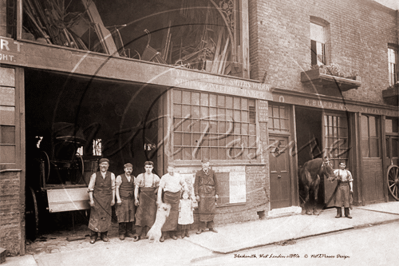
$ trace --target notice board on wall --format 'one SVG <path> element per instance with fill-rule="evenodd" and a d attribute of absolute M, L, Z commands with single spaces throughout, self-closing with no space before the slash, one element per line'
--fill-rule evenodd
<path fill-rule="evenodd" d="M 242 167 L 213 167 L 217 179 L 218 185 L 218 194 L 219 198 L 217 204 L 222 206 L 232 204 L 246 204 L 246 181 L 245 166 Z"/>
<path fill-rule="evenodd" d="M 218 166 L 210 167 L 215 171 L 215 176 L 217 181 L 218 189 L 218 193 L 217 191 L 219 197 L 217 201 L 217 206 L 225 206 L 231 204 L 246 204 L 246 179 L 245 166 L 231 166 L 233 167 Z M 189 186 L 193 189 L 193 185 L 195 181 L 195 176 L 197 171 L 201 169 L 200 167 L 180 167 L 176 169 L 184 178 Z"/>
<path fill-rule="evenodd" d="M 215 173 L 217 179 L 218 189 L 218 193 L 219 199 L 217 200 L 217 204 L 220 205 L 224 205 L 229 204 L 230 191 L 229 190 L 229 173 L 223 172 L 218 172 L 220 173 Z"/>

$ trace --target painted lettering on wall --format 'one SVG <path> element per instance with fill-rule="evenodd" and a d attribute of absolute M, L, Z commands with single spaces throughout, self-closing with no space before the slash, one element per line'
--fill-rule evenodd
<path fill-rule="evenodd" d="M 363 107 L 362 106 L 360 111 L 363 113 L 367 113 L 380 115 L 393 116 L 397 116 L 397 112 L 381 109 L 373 108 Z"/>
<path fill-rule="evenodd" d="M 346 110 L 345 105 L 342 103 L 338 103 L 326 101 L 319 100 L 305 99 L 305 105 L 315 107 L 333 109 L 338 110 L 342 110 L 342 111 Z"/>
<path fill-rule="evenodd" d="M 1 50 L 0 57 L 0 61 L 12 62 L 16 62 L 16 57 L 15 53 L 20 53 L 21 51 L 21 47 L 22 43 L 15 41 L 11 39 L 4 39 L 0 38 L 0 52 Z"/>
<path fill-rule="evenodd" d="M 227 78 L 218 76 L 211 76 L 207 74 L 200 74 L 202 73 L 197 74 L 197 79 L 195 80 L 188 80 L 185 78 L 191 78 L 193 77 L 192 73 L 191 73 L 187 71 L 176 70 L 177 77 L 182 81 L 185 82 L 193 81 L 194 82 L 203 82 L 214 83 L 222 85 L 237 87 L 241 89 L 255 89 L 263 91 L 270 91 L 270 87 L 268 84 L 262 83 L 249 82 L 244 80 Z"/>
<path fill-rule="evenodd" d="M 195 88 L 199 90 L 211 92 L 215 92 L 225 94 L 235 95 L 244 97 L 260 99 L 267 100 L 271 100 L 271 95 L 268 94 L 268 87 L 263 90 L 252 89 L 259 84 L 252 84 L 248 82 L 242 87 L 238 86 L 233 82 L 230 87 L 229 84 L 223 84 L 211 83 L 214 81 L 213 79 L 209 81 L 204 79 L 205 80 L 188 80 L 180 78 L 176 78 L 175 81 L 175 86 L 180 87 L 190 87 Z"/>
<path fill-rule="evenodd" d="M 260 100 L 259 103 L 258 107 L 259 113 L 259 122 L 267 122 L 268 120 L 268 103 L 269 102 Z"/>

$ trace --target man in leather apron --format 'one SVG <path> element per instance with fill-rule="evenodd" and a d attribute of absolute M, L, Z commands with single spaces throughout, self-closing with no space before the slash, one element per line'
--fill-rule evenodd
<path fill-rule="evenodd" d="M 155 221 L 157 207 L 156 203 L 157 199 L 157 194 L 160 178 L 156 174 L 152 173 L 153 168 L 154 165 L 152 161 L 146 161 L 144 167 L 145 169 L 145 173 L 139 174 L 135 179 L 135 205 L 138 206 L 136 213 L 136 232 L 134 236 L 134 241 L 138 241 L 141 237 L 143 233 L 146 239 L 146 235 L 149 228 L 151 228 Z"/>
<path fill-rule="evenodd" d="M 350 219 L 352 219 L 352 217 L 349 210 L 350 204 L 350 193 L 353 193 L 353 179 L 351 174 L 349 170 L 345 169 L 346 167 L 345 163 L 341 162 L 339 165 L 340 169 L 338 169 L 334 170 L 335 179 L 337 179 L 338 180 L 337 189 L 335 197 L 335 203 L 337 210 L 337 214 L 335 218 L 338 218 L 342 217 L 342 212 L 341 207 L 344 206 L 345 216 L 346 217 Z"/>
<path fill-rule="evenodd" d="M 210 231 L 217 233 L 217 230 L 214 229 L 214 222 L 213 222 L 216 210 L 216 201 L 218 198 L 218 191 L 217 182 L 215 174 L 213 170 L 209 168 L 210 162 L 206 159 L 201 161 L 202 165 L 202 169 L 197 172 L 195 179 L 194 190 L 198 204 L 199 216 L 200 224 L 198 229 L 197 234 L 200 234 L 208 227 Z"/>
<path fill-rule="evenodd" d="M 125 240 L 125 236 L 130 237 L 134 237 L 133 232 L 133 225 L 135 212 L 134 197 L 134 176 L 131 174 L 133 170 L 133 165 L 129 163 L 124 165 L 124 174 L 118 175 L 116 178 L 116 196 L 117 202 L 116 209 L 116 213 L 119 225 L 119 237 L 121 240 Z"/>
<path fill-rule="evenodd" d="M 99 162 L 100 171 L 95 173 L 91 176 L 88 188 L 91 210 L 90 214 L 90 218 L 88 227 L 91 231 L 90 242 L 92 244 L 96 243 L 98 232 L 101 238 L 105 243 L 109 241 L 107 234 L 108 231 L 111 227 L 112 211 L 112 207 L 115 203 L 115 176 L 112 172 L 107 171 L 109 167 L 109 160 L 105 158 L 101 158 Z"/>

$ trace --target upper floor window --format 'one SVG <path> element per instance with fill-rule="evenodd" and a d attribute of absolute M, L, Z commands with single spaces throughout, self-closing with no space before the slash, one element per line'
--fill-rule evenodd
<path fill-rule="evenodd" d="M 390 86 L 395 84 L 397 81 L 397 69 L 396 65 L 397 59 L 397 50 L 393 48 L 388 48 L 388 59 L 389 77 L 389 84 Z"/>
<path fill-rule="evenodd" d="M 16 20 L 17 0 L 2 0 L 0 5 L 0 36 L 12 38 L 16 38 L 16 24 L 17 26 Z"/>
<path fill-rule="evenodd" d="M 325 65 L 326 63 L 326 31 L 324 26 L 311 22 L 310 24 L 310 28 L 311 50 L 311 64 L 314 65 Z"/>

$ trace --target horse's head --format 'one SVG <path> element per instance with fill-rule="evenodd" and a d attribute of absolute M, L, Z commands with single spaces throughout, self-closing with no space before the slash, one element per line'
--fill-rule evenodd
<path fill-rule="evenodd" d="M 334 176 L 334 172 L 332 164 L 329 158 L 324 158 L 321 167 L 321 174 L 323 174 L 329 177 L 329 178 L 333 178 Z"/>

